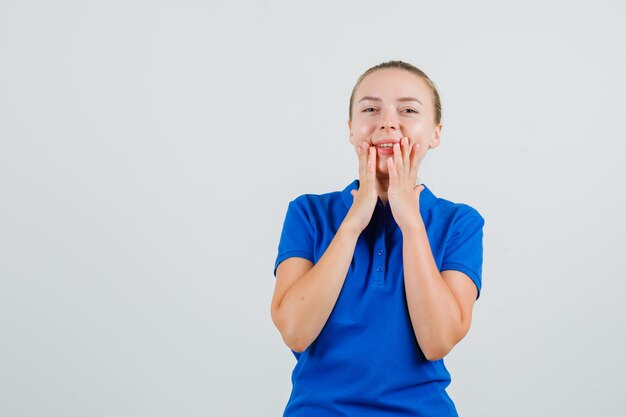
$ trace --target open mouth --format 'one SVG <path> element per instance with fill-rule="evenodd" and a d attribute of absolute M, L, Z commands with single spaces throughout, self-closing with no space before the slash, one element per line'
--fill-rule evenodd
<path fill-rule="evenodd" d="M 393 143 L 386 143 L 382 144 L 374 145 L 378 148 L 382 148 L 389 149 L 393 148 Z"/>

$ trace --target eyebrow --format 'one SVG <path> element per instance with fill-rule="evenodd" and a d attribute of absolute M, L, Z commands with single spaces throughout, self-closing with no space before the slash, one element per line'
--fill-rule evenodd
<path fill-rule="evenodd" d="M 406 102 L 411 101 L 419 103 L 420 105 L 424 104 L 418 99 L 414 97 L 401 97 L 397 99 L 397 101 L 402 102 Z M 364 101 L 374 101 L 378 102 L 382 101 L 382 99 L 378 97 L 370 96 L 365 96 L 359 100 L 359 102 Z"/>

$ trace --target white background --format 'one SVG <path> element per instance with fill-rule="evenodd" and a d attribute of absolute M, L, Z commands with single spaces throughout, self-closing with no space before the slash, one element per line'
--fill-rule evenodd
<path fill-rule="evenodd" d="M 462 416 L 626 416 L 626 347 L 624 285 L 625 183 L 626 7 L 622 1 L 426 2 L 309 2 L 113 1 L 105 2 L 0 0 L 0 416 L 279 416 L 290 394 L 290 373 L 296 361 L 270 320 L 269 308 L 275 278 L 271 275 L 287 203 L 298 195 L 340 190 L 357 176 L 357 164 L 346 130 L 348 99 L 355 80 L 368 67 L 390 59 L 403 59 L 425 70 L 441 89 L 444 126 L 441 146 L 428 154 L 419 177 L 437 196 L 473 205 L 485 218 L 483 286 L 470 333 L 445 359 L 453 380 L 448 390 Z"/>

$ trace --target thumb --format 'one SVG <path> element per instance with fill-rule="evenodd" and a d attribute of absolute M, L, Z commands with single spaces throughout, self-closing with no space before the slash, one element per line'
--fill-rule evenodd
<path fill-rule="evenodd" d="M 354 189 L 350 191 L 351 195 L 354 197 L 356 197 L 357 191 L 358 190 L 354 190 Z"/>
<path fill-rule="evenodd" d="M 419 196 L 420 194 L 424 189 L 425 188 L 424 185 L 420 185 L 422 184 L 415 186 L 414 189 L 415 196 Z"/>

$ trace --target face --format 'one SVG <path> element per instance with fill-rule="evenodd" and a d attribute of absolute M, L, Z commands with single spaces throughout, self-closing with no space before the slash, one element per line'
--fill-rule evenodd
<path fill-rule="evenodd" d="M 420 77 L 406 70 L 393 68 L 388 68 L 375 71 L 364 78 L 355 93 L 352 111 L 352 120 L 348 122 L 350 134 L 350 143 L 357 149 L 364 141 L 377 148 L 377 176 L 388 176 L 387 159 L 393 156 L 393 149 L 384 147 L 389 144 L 398 143 L 402 137 L 408 137 L 410 144 L 419 143 L 418 154 L 418 162 L 422 160 L 428 149 L 438 146 L 442 127 L 441 123 L 436 124 L 434 117 L 435 113 L 432 92 L 427 83 Z"/>

